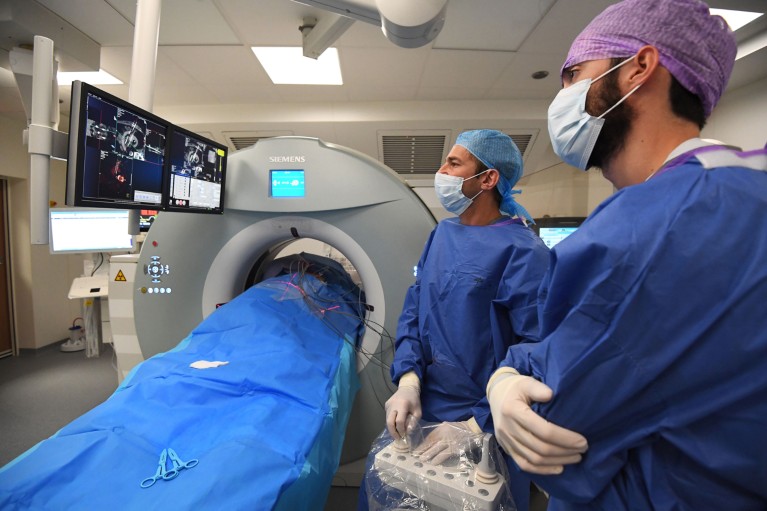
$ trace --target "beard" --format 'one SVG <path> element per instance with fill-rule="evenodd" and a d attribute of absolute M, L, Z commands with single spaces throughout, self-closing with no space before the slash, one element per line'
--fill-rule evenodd
<path fill-rule="evenodd" d="M 604 117 L 604 123 L 589 159 L 587 168 L 594 167 L 603 169 L 618 152 L 623 148 L 634 119 L 634 110 L 624 101 Z M 622 99 L 617 81 L 617 74 L 611 73 L 594 85 L 599 85 L 596 89 L 592 86 L 586 102 L 586 110 L 590 115 L 599 116 Z"/>

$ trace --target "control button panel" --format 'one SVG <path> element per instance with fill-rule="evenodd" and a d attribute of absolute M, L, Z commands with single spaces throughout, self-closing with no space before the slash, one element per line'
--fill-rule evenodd
<path fill-rule="evenodd" d="M 141 292 L 145 294 L 170 294 L 172 290 L 170 287 L 164 286 L 166 287 L 161 286 L 163 277 L 170 275 L 170 264 L 163 264 L 161 257 L 156 255 L 154 256 L 150 256 L 150 262 L 144 265 L 144 274 L 148 276 L 152 285 L 148 287 L 142 287 Z"/>

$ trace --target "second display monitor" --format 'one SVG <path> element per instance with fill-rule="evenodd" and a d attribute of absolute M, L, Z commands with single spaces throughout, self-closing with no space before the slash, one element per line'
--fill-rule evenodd
<path fill-rule="evenodd" d="M 226 147 L 218 143 L 173 125 L 169 139 L 167 165 L 169 169 L 165 194 L 167 202 L 165 209 L 172 211 L 178 211 L 212 213 L 222 213 L 226 158 Z"/>

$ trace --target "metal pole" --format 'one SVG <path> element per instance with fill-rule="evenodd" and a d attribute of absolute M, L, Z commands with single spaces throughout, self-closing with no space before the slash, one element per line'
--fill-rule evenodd
<path fill-rule="evenodd" d="M 49 200 L 50 156 L 53 136 L 51 130 L 53 126 L 51 119 L 53 91 L 53 40 L 40 36 L 35 36 L 34 41 L 31 119 L 29 134 L 30 162 L 30 235 L 32 244 L 47 244 L 49 236 Z M 47 141 L 41 138 L 48 137 Z"/>
<path fill-rule="evenodd" d="M 161 0 L 138 0 L 137 4 L 131 72 L 128 98 L 129 102 L 148 111 L 152 111 L 159 32 L 161 7 Z M 130 210 L 129 234 L 138 234 L 140 230 L 138 210 Z"/>

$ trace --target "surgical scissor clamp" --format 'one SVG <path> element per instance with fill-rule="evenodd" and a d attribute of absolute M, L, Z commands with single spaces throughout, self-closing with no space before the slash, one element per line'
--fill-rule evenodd
<path fill-rule="evenodd" d="M 168 448 L 167 453 L 171 460 L 173 464 L 174 470 L 179 471 L 186 468 L 192 468 L 199 463 L 199 459 L 193 459 L 186 462 L 182 461 L 177 454 L 172 448 Z"/>
<path fill-rule="evenodd" d="M 173 453 L 171 457 L 173 462 L 173 468 L 169 470 L 166 470 L 167 460 L 169 453 L 169 449 L 163 449 L 160 455 L 156 472 L 154 475 L 143 480 L 139 485 L 143 488 L 150 488 L 158 479 L 169 480 L 177 477 L 179 473 L 179 469 L 174 458 L 178 459 L 176 452 L 171 450 Z M 197 460 L 193 460 L 196 462 L 192 466 L 196 465 Z"/>

